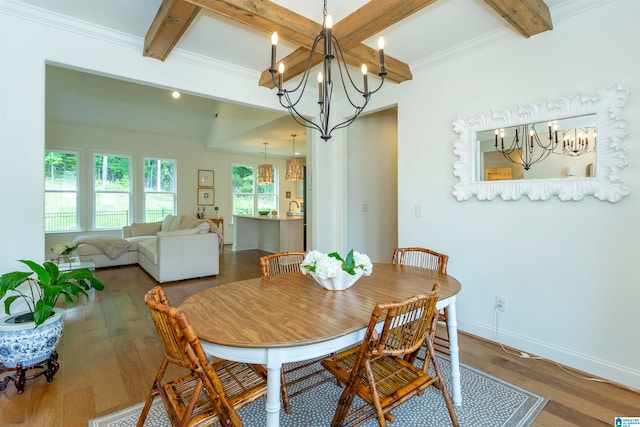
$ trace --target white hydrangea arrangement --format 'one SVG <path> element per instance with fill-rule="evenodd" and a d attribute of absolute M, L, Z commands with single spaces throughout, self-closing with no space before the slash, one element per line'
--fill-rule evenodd
<path fill-rule="evenodd" d="M 60 257 L 65 258 L 71 257 L 72 252 L 76 250 L 76 245 L 72 242 L 69 241 L 67 242 L 54 245 L 51 249 L 52 252 Z"/>
<path fill-rule="evenodd" d="M 371 275 L 373 268 L 372 264 L 368 256 L 352 249 L 344 259 L 336 252 L 325 254 L 316 250 L 308 252 L 304 260 L 301 264 L 301 272 L 306 275 L 307 273 L 312 272 L 321 279 L 328 279 L 336 277 L 342 270 L 351 275 L 356 275 L 358 272 L 366 276 Z"/>

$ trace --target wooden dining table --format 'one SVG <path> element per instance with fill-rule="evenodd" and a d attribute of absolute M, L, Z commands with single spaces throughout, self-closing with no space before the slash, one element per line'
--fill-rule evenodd
<path fill-rule="evenodd" d="M 280 374 L 283 363 L 313 359 L 361 342 L 375 305 L 379 302 L 396 301 L 415 295 L 429 292 L 435 282 L 441 284 L 438 308 L 448 307 L 448 318 L 453 401 L 456 406 L 462 405 L 455 300 L 461 289 L 459 281 L 452 276 L 417 267 L 375 263 L 371 275 L 362 277 L 351 287 L 342 291 L 325 290 L 310 276 L 298 272 L 280 276 L 262 277 L 223 284 L 198 292 L 179 305 L 188 315 L 201 341 L 204 350 L 208 355 L 235 361 L 266 365 L 268 375 L 266 410 L 267 427 L 279 426 L 280 400 Z"/>

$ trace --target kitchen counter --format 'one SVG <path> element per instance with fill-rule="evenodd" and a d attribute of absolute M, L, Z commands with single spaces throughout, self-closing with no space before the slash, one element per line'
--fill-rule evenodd
<path fill-rule="evenodd" d="M 304 247 L 304 237 L 303 216 L 288 216 L 284 215 L 274 216 L 268 215 L 264 216 L 234 215 L 234 224 L 233 243 L 232 250 L 237 251 L 253 249 L 258 249 L 273 253 L 289 251 L 302 251 Z"/>

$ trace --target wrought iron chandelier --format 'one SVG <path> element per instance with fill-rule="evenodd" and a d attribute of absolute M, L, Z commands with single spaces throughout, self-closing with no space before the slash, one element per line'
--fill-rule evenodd
<path fill-rule="evenodd" d="M 286 173 L 285 180 L 295 181 L 299 181 L 303 180 L 303 163 L 302 159 L 294 157 L 296 156 L 295 147 L 295 138 L 298 134 L 291 134 L 293 141 L 293 158 L 287 160 L 286 165 Z"/>
<path fill-rule="evenodd" d="M 384 65 L 384 40 L 381 36 L 378 43 L 380 66 L 380 71 L 378 75 L 381 79 L 379 86 L 373 91 L 369 91 L 366 65 L 362 63 L 363 83 L 362 90 L 355 84 L 348 70 L 341 47 L 336 37 L 332 35 L 332 28 L 333 22 L 331 16 L 327 14 L 327 1 L 325 0 L 323 12 L 323 29 L 314 40 L 305 71 L 298 85 L 292 90 L 284 89 L 284 65 L 281 61 L 276 71 L 276 48 L 278 41 L 277 31 L 273 33 L 272 38 L 271 65 L 269 70 L 271 74 L 273 84 L 278 90 L 277 94 L 281 105 L 287 109 L 296 122 L 305 127 L 317 129 L 321 134 L 321 138 L 326 141 L 331 138 L 333 130 L 349 126 L 360 114 L 369 102 L 370 96 L 378 91 L 382 86 L 386 73 Z M 304 94 L 318 46 L 322 41 L 323 51 L 322 71 L 318 73 L 318 102 L 320 109 L 319 122 L 309 119 L 300 113 L 296 108 Z M 330 119 L 331 103 L 334 86 L 332 78 L 332 62 L 335 58 L 337 63 L 340 79 L 346 98 L 353 108 L 353 115 L 340 123 L 334 124 Z M 364 100 L 359 104 L 355 98 L 360 94 Z M 351 90 L 347 87 L 345 76 L 351 84 Z"/>
<path fill-rule="evenodd" d="M 273 176 L 273 164 L 267 164 L 266 157 L 267 146 L 268 144 L 267 142 L 263 142 L 264 146 L 265 146 L 264 151 L 264 164 L 258 165 L 258 183 L 274 183 Z"/>
<path fill-rule="evenodd" d="M 557 129 L 552 133 L 552 124 L 548 123 L 548 142 L 543 142 L 540 138 L 535 128 L 535 124 L 518 126 L 509 129 L 515 129 L 515 135 L 511 143 L 506 148 L 504 143 L 505 133 L 504 127 L 495 131 L 495 149 L 502 154 L 506 160 L 523 166 L 525 170 L 529 170 L 533 164 L 540 162 L 547 158 L 554 150 L 558 146 Z"/>
<path fill-rule="evenodd" d="M 596 143 L 596 131 L 595 127 L 589 127 L 585 128 L 574 128 L 563 132 L 563 145 L 561 154 L 562 154 L 574 157 L 589 153 L 595 151 Z"/>

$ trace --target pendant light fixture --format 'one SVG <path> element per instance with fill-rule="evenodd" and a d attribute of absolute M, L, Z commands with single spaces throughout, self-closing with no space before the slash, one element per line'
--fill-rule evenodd
<path fill-rule="evenodd" d="M 273 176 L 273 165 L 267 163 L 266 158 L 266 154 L 268 142 L 264 142 L 264 162 L 266 163 L 258 165 L 258 183 L 274 183 Z"/>
<path fill-rule="evenodd" d="M 287 160 L 286 165 L 286 174 L 285 179 L 291 181 L 299 181 L 303 180 L 303 163 L 302 159 L 295 158 L 296 153 L 295 150 L 295 138 L 298 134 L 291 134 L 293 141 L 293 158 Z"/>

